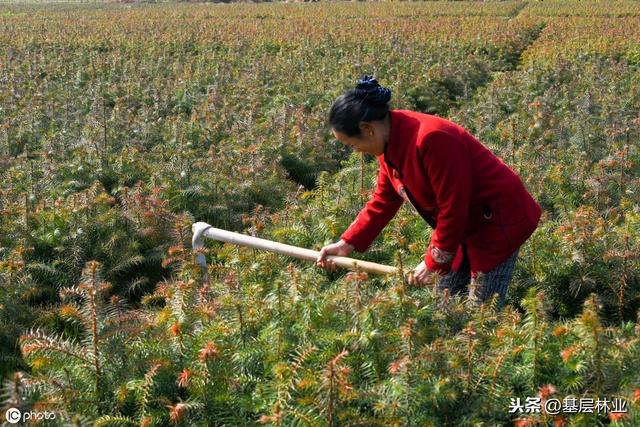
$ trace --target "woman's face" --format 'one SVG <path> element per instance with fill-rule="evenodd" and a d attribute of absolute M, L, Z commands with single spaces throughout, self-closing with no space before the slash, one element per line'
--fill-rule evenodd
<path fill-rule="evenodd" d="M 355 151 L 372 154 L 377 156 L 383 153 L 384 149 L 384 144 L 381 137 L 372 129 L 367 128 L 365 129 L 361 129 L 360 135 L 351 137 L 337 130 L 332 128 L 332 131 L 336 139 L 346 145 L 351 146 Z"/>

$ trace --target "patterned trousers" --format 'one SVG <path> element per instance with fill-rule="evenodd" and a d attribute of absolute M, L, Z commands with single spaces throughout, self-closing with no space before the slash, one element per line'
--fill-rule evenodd
<path fill-rule="evenodd" d="M 506 292 L 513 273 L 517 258 L 519 248 L 507 259 L 502 263 L 489 272 L 471 272 L 469 262 L 465 248 L 463 246 L 463 258 L 458 271 L 452 271 L 440 278 L 437 284 L 438 294 L 447 288 L 450 295 L 463 295 L 468 291 L 468 298 L 477 303 L 483 303 L 490 299 L 494 294 L 498 294 L 498 298 L 495 309 L 497 310 L 501 309 L 505 302 Z"/>

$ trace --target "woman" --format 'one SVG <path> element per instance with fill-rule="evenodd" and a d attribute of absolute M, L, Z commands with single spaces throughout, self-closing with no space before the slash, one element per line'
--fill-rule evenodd
<path fill-rule="evenodd" d="M 450 294 L 460 294 L 470 282 L 469 297 L 483 303 L 495 293 L 499 294 L 497 308 L 502 307 L 519 248 L 535 230 L 541 215 L 541 208 L 528 192 L 517 175 L 473 136 L 460 126 L 440 117 L 407 110 L 390 110 L 388 104 L 392 91 L 381 86 L 371 76 L 363 76 L 355 88 L 338 97 L 331 107 L 329 121 L 335 138 L 357 150 L 377 156 L 380 164 L 375 193 L 337 242 L 323 247 L 315 264 L 333 271 L 336 263 L 327 259 L 328 255 L 346 256 L 354 250 L 365 252 L 375 238 L 394 216 L 403 202 L 407 201 L 435 229 L 423 260 L 409 276 L 409 284 L 418 285 L 430 282 L 434 274 L 439 274 L 438 289 L 449 289 Z"/>

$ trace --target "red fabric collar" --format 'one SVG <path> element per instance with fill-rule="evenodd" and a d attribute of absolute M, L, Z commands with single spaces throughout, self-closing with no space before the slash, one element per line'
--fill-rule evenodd
<path fill-rule="evenodd" d="M 415 141 L 420 124 L 418 120 L 411 117 L 406 110 L 390 110 L 390 128 L 388 141 L 384 148 L 384 152 L 380 155 L 384 161 L 401 174 L 404 161 L 406 157 L 407 151 Z"/>

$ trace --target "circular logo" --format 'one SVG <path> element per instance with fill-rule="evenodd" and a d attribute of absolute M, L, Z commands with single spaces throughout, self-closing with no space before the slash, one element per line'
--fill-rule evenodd
<path fill-rule="evenodd" d="M 21 412 L 19 409 L 15 408 L 10 408 L 5 412 L 5 417 L 8 423 L 13 424 L 14 424 L 18 423 L 21 419 Z"/>

